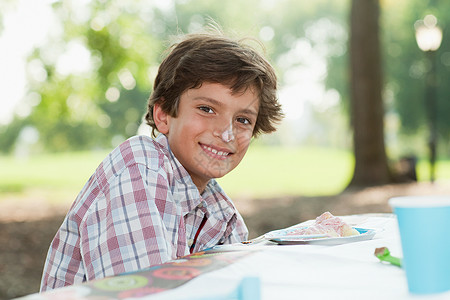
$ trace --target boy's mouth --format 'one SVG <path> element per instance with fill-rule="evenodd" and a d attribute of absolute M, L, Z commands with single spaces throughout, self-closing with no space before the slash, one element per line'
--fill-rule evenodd
<path fill-rule="evenodd" d="M 228 157 L 233 154 L 230 150 L 222 148 L 212 147 L 214 146 L 202 144 L 200 142 L 200 145 L 205 152 L 210 156 L 214 158 L 222 159 L 226 159 Z"/>

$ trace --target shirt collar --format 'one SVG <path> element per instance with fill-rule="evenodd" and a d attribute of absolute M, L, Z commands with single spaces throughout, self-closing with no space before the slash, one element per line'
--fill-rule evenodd
<path fill-rule="evenodd" d="M 174 201 L 178 202 L 181 206 L 184 216 L 192 210 L 202 202 L 202 198 L 196 186 L 193 182 L 192 179 L 187 171 L 174 155 L 170 148 L 167 137 L 163 134 L 159 134 L 154 140 L 161 146 L 161 149 L 169 160 L 169 162 L 173 171 L 173 177 L 176 182 L 175 191 L 173 191 L 178 197 Z"/>
<path fill-rule="evenodd" d="M 174 172 L 174 176 L 177 181 L 191 181 L 193 185 L 193 183 L 188 172 L 187 171 L 178 160 L 173 153 L 170 148 L 167 137 L 163 134 L 159 134 L 155 139 L 155 143 L 156 142 L 161 146 L 161 150 L 165 152 L 165 154 L 169 159 L 172 166 Z"/>
<path fill-rule="evenodd" d="M 212 179 L 208 182 L 206 189 L 202 195 L 205 201 L 208 212 L 212 214 L 217 218 L 224 221 L 228 222 L 237 211 L 233 204 L 231 200 L 225 193 L 216 180 Z"/>

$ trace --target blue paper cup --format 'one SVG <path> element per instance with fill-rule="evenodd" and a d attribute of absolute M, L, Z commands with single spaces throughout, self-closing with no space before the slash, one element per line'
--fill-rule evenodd
<path fill-rule="evenodd" d="M 390 198 L 389 203 L 397 217 L 403 254 L 402 265 L 406 274 L 409 292 L 416 294 L 427 294 L 443 292 L 450 290 L 450 196 L 406 196 L 402 197 Z"/>

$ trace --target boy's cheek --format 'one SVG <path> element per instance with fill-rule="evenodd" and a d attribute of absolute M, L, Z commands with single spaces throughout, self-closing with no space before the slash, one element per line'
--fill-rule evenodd
<path fill-rule="evenodd" d="M 252 136 L 252 131 L 242 131 L 244 132 L 239 132 L 237 135 L 237 139 L 236 139 L 238 143 L 239 147 L 248 147 L 250 143 Z"/>

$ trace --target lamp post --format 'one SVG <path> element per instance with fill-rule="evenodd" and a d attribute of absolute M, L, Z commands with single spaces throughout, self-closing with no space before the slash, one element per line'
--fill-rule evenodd
<path fill-rule="evenodd" d="M 438 135 L 437 130 L 437 104 L 436 89 L 437 85 L 436 66 L 435 53 L 440 46 L 442 39 L 442 30 L 437 24 L 437 20 L 435 16 L 431 15 L 427 15 L 423 20 L 419 20 L 415 22 L 416 38 L 417 43 L 420 49 L 424 51 L 429 61 L 430 67 L 426 76 L 426 83 L 425 102 L 429 128 L 430 132 L 429 142 L 430 178 L 431 182 L 434 182 L 435 178 L 435 165 L 436 159 L 437 139 Z"/>

